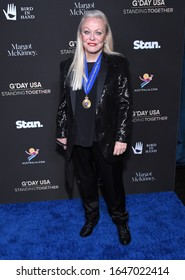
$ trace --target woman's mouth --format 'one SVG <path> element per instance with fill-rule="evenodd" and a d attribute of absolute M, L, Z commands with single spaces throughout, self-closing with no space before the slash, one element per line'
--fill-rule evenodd
<path fill-rule="evenodd" d="M 94 47 L 98 44 L 94 43 L 88 43 L 89 46 L 92 46 Z"/>

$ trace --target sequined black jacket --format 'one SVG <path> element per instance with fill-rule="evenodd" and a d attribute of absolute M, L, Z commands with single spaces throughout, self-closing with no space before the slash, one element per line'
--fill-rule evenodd
<path fill-rule="evenodd" d="M 117 55 L 108 55 L 104 53 L 98 78 L 97 98 L 96 111 L 95 124 L 97 136 L 101 151 L 106 159 L 111 162 L 115 161 L 121 156 L 113 156 L 113 152 L 115 141 L 126 142 L 128 141 L 128 137 L 130 119 L 129 115 L 130 101 L 128 86 L 128 76 L 127 63 L 124 57 Z M 75 132 L 75 121 L 74 117 L 75 113 L 75 100 L 76 92 L 71 89 L 66 79 L 67 73 L 72 60 L 69 59 L 61 63 L 60 67 L 61 87 L 61 99 L 57 115 L 57 138 L 62 138 L 67 137 L 67 149 L 66 151 L 69 159 L 71 156 L 74 142 Z"/>

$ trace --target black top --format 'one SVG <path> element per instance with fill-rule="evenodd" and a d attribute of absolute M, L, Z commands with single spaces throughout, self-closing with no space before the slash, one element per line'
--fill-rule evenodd
<path fill-rule="evenodd" d="M 87 109 L 82 106 L 82 103 L 85 98 L 86 95 L 83 89 L 77 91 L 76 94 L 76 104 L 75 119 L 76 123 L 75 140 L 75 145 L 79 145 L 85 147 L 90 147 L 96 139 L 95 132 L 95 117 L 96 107 L 97 87 L 98 82 L 97 76 L 93 86 L 88 95 L 89 99 L 91 102 L 91 107 Z M 88 72 L 90 73 L 94 65 L 94 63 L 88 63 Z"/>

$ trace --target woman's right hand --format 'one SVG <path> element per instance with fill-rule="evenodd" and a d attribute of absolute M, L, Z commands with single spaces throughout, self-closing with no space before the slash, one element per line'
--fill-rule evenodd
<path fill-rule="evenodd" d="M 57 143 L 58 141 L 60 145 L 60 142 L 64 150 L 68 149 L 67 148 L 67 138 L 57 138 Z"/>

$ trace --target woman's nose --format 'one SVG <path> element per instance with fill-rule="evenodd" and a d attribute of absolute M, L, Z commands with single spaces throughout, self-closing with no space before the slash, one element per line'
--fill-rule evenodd
<path fill-rule="evenodd" d="M 92 33 L 94 32 L 90 33 L 90 39 L 93 40 L 94 40 L 94 33 Z"/>

